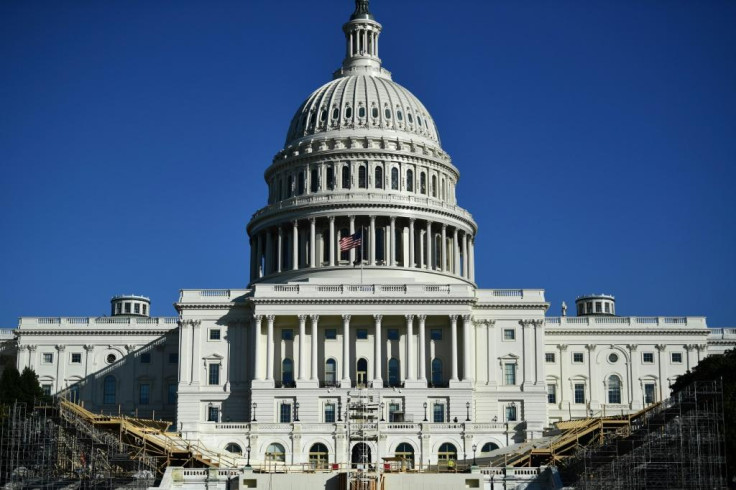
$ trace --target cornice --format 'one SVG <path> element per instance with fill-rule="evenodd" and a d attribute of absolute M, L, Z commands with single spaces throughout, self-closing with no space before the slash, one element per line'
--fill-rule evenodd
<path fill-rule="evenodd" d="M 416 299 L 380 298 L 371 299 L 351 298 L 340 299 L 332 298 L 311 298 L 297 299 L 275 298 L 252 299 L 254 305 L 338 305 L 373 304 L 378 305 L 395 304 L 418 305 L 474 305 L 475 298 L 439 299 Z"/>
<path fill-rule="evenodd" d="M 480 303 L 475 304 L 475 309 L 482 310 L 504 310 L 513 309 L 517 310 L 522 309 L 538 309 L 546 311 L 549 306 L 549 303 L 519 303 L 515 304 L 509 303 L 498 304 Z"/>
<path fill-rule="evenodd" d="M 86 335 L 103 336 L 134 335 L 143 335 L 147 336 L 152 335 L 161 336 L 177 330 L 178 326 L 174 325 L 170 330 L 154 330 L 150 329 L 142 330 L 127 329 L 123 330 L 116 330 L 102 329 L 98 330 L 88 329 L 73 329 L 63 330 L 57 329 L 53 330 L 41 329 L 23 329 L 18 331 L 18 336 L 50 336 L 55 335 L 78 336 Z"/>
<path fill-rule="evenodd" d="M 572 335 L 662 335 L 673 335 L 677 336 L 692 335 L 707 336 L 708 332 L 700 329 L 696 330 L 655 329 L 651 329 L 647 330 L 638 328 L 630 329 L 621 327 L 614 329 L 592 329 L 588 328 L 582 329 L 560 329 L 547 326 L 545 329 L 545 336 Z"/>

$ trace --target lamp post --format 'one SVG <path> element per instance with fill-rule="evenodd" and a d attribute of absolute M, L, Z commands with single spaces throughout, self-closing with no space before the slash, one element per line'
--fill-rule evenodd
<path fill-rule="evenodd" d="M 473 454 L 473 466 L 475 466 L 477 465 L 476 460 L 476 456 L 477 444 L 473 444 L 472 446 Z"/>
<path fill-rule="evenodd" d="M 424 413 L 424 422 L 426 422 L 428 421 L 427 414 L 427 407 L 428 405 L 426 401 L 423 403 Z"/>
<path fill-rule="evenodd" d="M 251 407 L 252 422 L 256 422 L 256 412 L 257 404 L 256 402 L 252 402 Z"/>
<path fill-rule="evenodd" d="M 299 402 L 295 402 L 295 413 L 294 420 L 295 422 L 299 422 Z"/>
<path fill-rule="evenodd" d="M 385 405 L 384 402 L 381 402 L 380 405 L 381 413 L 381 417 L 380 421 L 383 422 L 385 421 L 384 410 Z"/>
<path fill-rule="evenodd" d="M 469 422 L 470 420 L 469 412 L 470 406 L 470 401 L 466 402 L 466 422 Z"/>

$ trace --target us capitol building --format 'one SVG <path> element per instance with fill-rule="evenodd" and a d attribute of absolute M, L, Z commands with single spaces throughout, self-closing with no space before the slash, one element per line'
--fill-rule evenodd
<path fill-rule="evenodd" d="M 33 367 L 47 393 L 65 394 L 97 412 L 129 413 L 173 419 L 183 436 L 218 450 L 244 454 L 247 447 L 253 464 L 291 464 L 378 463 L 386 456 L 402 456 L 416 465 L 463 458 L 488 455 L 495 449 L 537 437 L 554 421 L 597 414 L 632 412 L 668 396 L 670 384 L 706 356 L 734 346 L 735 329 L 709 329 L 703 317 L 619 317 L 614 296 L 597 294 L 578 297 L 568 316 L 550 317 L 543 289 L 478 289 L 475 274 L 477 224 L 455 195 L 461 173 L 441 146 L 438 129 L 427 108 L 408 90 L 395 82 L 378 57 L 381 27 L 362 0 L 344 27 L 346 56 L 333 78 L 306 98 L 290 122 L 284 145 L 265 172 L 269 201 L 250 219 L 250 284 L 246 289 L 182 290 L 174 318 L 151 318 L 149 298 L 132 295 L 114 297 L 110 317 L 21 318 L 12 348 L 18 368 Z"/>

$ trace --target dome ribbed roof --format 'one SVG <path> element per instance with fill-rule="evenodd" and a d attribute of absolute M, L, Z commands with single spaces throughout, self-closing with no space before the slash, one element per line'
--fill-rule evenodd
<path fill-rule="evenodd" d="M 358 137 L 385 131 L 387 137 L 396 136 L 393 132 L 405 134 L 414 140 L 425 139 L 439 146 L 440 142 L 435 124 L 424 105 L 408 90 L 385 76 L 377 76 L 365 74 L 359 74 L 339 77 L 314 91 L 300 107 L 293 118 L 286 139 L 285 147 L 304 137 L 330 133 L 334 131 L 354 133 Z"/>

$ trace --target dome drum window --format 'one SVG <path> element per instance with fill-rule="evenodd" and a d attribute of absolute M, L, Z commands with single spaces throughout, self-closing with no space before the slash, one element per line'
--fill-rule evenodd
<path fill-rule="evenodd" d="M 348 105 L 345 109 L 345 118 L 347 119 L 351 119 L 352 117 L 352 108 Z"/>
<path fill-rule="evenodd" d="M 358 117 L 362 119 L 365 118 L 366 114 L 366 110 L 364 106 L 361 105 L 358 109 Z"/>

